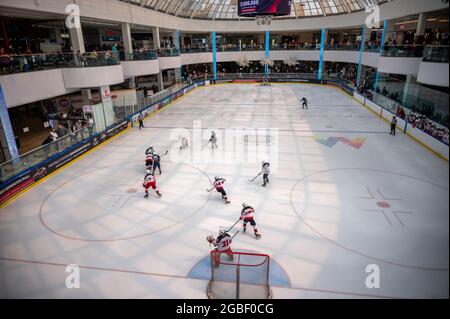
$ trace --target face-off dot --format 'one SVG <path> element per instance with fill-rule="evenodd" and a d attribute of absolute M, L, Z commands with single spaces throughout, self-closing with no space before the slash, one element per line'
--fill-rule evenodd
<path fill-rule="evenodd" d="M 387 209 L 388 208 L 392 207 L 391 206 L 389 203 L 385 202 L 378 202 L 377 205 L 378 207 Z"/>

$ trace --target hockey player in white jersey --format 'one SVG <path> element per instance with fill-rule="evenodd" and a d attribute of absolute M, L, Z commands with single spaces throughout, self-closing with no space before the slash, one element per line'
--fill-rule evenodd
<path fill-rule="evenodd" d="M 212 252 L 211 255 L 213 259 L 213 263 L 216 268 L 220 265 L 220 260 L 221 254 L 225 254 L 230 258 L 228 259 L 233 260 L 233 253 L 231 249 L 232 237 L 225 231 L 221 230 L 220 232 L 219 230 L 219 236 L 215 239 L 213 235 L 211 235 L 207 237 L 207 241 L 215 246 L 215 248 Z"/>
<path fill-rule="evenodd" d="M 269 182 L 269 177 L 268 179 L 270 172 L 270 163 L 265 161 L 263 161 L 262 164 L 261 172 L 263 175 L 263 182 L 262 186 L 265 187 L 266 187 Z"/>
<path fill-rule="evenodd" d="M 253 216 L 254 212 L 254 208 L 249 205 L 245 203 L 242 204 L 243 208 L 241 212 L 241 216 L 240 218 L 243 222 L 243 232 L 245 233 L 246 231 L 247 223 L 251 223 L 250 224 L 253 228 L 253 229 L 256 239 L 260 239 L 261 235 L 258 233 L 258 229 L 256 227 L 256 223 Z"/>

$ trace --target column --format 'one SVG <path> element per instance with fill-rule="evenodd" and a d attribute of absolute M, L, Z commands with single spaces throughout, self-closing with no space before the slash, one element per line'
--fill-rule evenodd
<path fill-rule="evenodd" d="M 126 52 L 131 53 L 132 53 L 133 50 L 132 45 L 132 39 L 131 35 L 130 24 L 126 22 L 122 22 L 121 24 L 122 36 L 125 49 Z"/>
<path fill-rule="evenodd" d="M 217 79 L 217 55 L 216 38 L 216 32 L 212 32 L 211 38 L 213 53 L 213 66 L 212 64 L 213 70 L 212 69 L 215 82 Z"/>
<path fill-rule="evenodd" d="M 56 29 L 52 29 L 54 30 L 55 38 L 57 44 L 62 44 L 63 42 L 63 40 L 61 36 L 61 29 L 59 28 L 54 28 Z"/>
<path fill-rule="evenodd" d="M 426 29 L 427 18 L 427 14 L 425 13 L 420 13 L 419 15 L 415 37 L 415 41 L 419 43 L 423 42 L 424 37 Z"/>
<path fill-rule="evenodd" d="M 180 32 L 179 34 L 180 42 L 180 48 L 185 48 L 185 43 L 184 34 L 183 36 Z"/>
<path fill-rule="evenodd" d="M 387 20 L 384 20 L 382 35 L 380 43 L 380 56 L 384 49 L 384 45 L 386 41 L 386 36 L 388 24 Z M 379 76 L 379 72 L 377 67 L 375 82 L 374 83 L 374 95 L 376 94 L 378 86 Z"/>
<path fill-rule="evenodd" d="M 11 123 L 7 107 L 4 97 L 1 85 L 0 86 L 0 116 L 2 131 L 1 133 L 3 134 L 2 138 L 5 142 L 8 148 L 5 154 L 7 160 L 16 158 L 19 156 L 19 152 L 17 146 L 13 129 Z"/>
<path fill-rule="evenodd" d="M 160 70 L 160 71 L 157 76 L 159 90 L 160 92 L 164 90 L 163 74 L 163 70 Z"/>
<path fill-rule="evenodd" d="M 321 38 L 320 49 L 319 69 L 318 72 L 318 80 L 322 81 L 322 77 L 324 69 L 324 51 L 326 40 L 327 34 L 327 30 L 324 28 L 322 28 Z"/>
<path fill-rule="evenodd" d="M 270 33 L 271 32 L 267 31 L 265 33 L 265 58 L 268 59 L 269 59 L 270 53 Z M 269 73 L 269 67 L 266 63 L 264 73 L 264 78 L 267 79 L 268 79 Z"/>
<path fill-rule="evenodd" d="M 357 76 L 355 85 L 357 88 L 360 84 L 361 78 L 362 60 L 363 53 L 364 49 L 364 42 L 366 30 L 366 26 L 364 25 L 363 24 L 362 30 L 362 34 L 360 44 L 360 50 L 359 54 L 358 63 Z"/>
<path fill-rule="evenodd" d="M 154 27 L 152 28 L 153 40 L 153 49 L 158 50 L 160 49 L 160 38 L 159 27 Z"/>
<path fill-rule="evenodd" d="M 417 83 L 416 79 L 413 75 L 409 74 L 408 73 L 405 83 L 405 85 L 402 100 L 402 105 L 407 107 L 409 108 L 413 105 L 408 105 L 407 103 L 408 99 L 408 95 L 411 101 L 411 98 L 413 101 L 417 99 L 419 92 L 418 88 L 417 90 L 417 85 L 414 85 Z"/>
<path fill-rule="evenodd" d="M 83 104 L 85 105 L 89 105 L 91 104 L 92 96 L 91 89 L 82 89 L 81 91 Z"/>
<path fill-rule="evenodd" d="M 86 53 L 85 52 L 84 40 L 81 25 L 80 23 L 80 28 L 76 28 L 76 27 L 69 28 L 69 33 L 70 37 L 71 45 L 73 49 L 74 53 L 80 52 L 80 54 Z"/>
<path fill-rule="evenodd" d="M 385 39 L 383 42 L 383 46 L 384 44 L 384 43 L 389 41 L 390 40 L 388 39 L 393 40 L 393 35 L 395 31 L 395 21 L 393 20 L 385 20 L 384 30 L 385 34 Z"/>

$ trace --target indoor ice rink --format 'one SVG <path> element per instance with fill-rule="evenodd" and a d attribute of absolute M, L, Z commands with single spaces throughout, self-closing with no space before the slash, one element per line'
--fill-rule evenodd
<path fill-rule="evenodd" d="M 2 209 L 0 216 L 1 285 L 3 298 L 206 298 L 208 274 L 190 276 L 197 264 L 209 255 L 211 249 L 204 238 L 234 223 L 239 216 L 242 202 L 247 202 L 255 208 L 255 219 L 263 238 L 257 240 L 249 233 L 243 234 L 240 222 L 232 232 L 241 231 L 233 240 L 232 249 L 268 254 L 283 274 L 278 274 L 270 285 L 274 298 L 448 298 L 448 188 L 449 164 L 405 135 L 389 136 L 388 124 L 336 87 L 304 84 L 276 84 L 269 86 L 254 84 L 227 84 L 199 88 L 176 101 L 145 121 L 145 129 L 132 128 L 39 184 Z M 217 148 L 203 147 L 201 152 L 207 163 L 194 163 L 190 157 L 178 154 L 179 164 L 162 158 L 162 176 L 156 175 L 163 198 L 143 198 L 144 151 L 150 143 L 160 153 L 179 145 L 179 140 L 170 140 L 171 131 L 182 128 L 191 132 L 195 120 L 200 120 L 208 137 L 210 127 L 219 135 L 223 130 L 233 128 L 278 128 L 278 166 L 271 174 L 270 187 L 261 188 L 261 178 L 248 182 L 258 173 L 259 163 L 214 163 L 213 157 L 222 153 L 220 137 Z M 70 264 L 79 264 L 82 283 L 80 289 L 67 289 L 61 285 L 67 274 L 64 269 Z M 217 192 L 206 193 L 214 176 L 224 177 L 231 204 L 226 206 Z M 373 291 L 366 288 L 366 266 L 374 264 L 380 267 L 380 288 Z M 310 102 L 308 111 L 300 108 L 298 101 L 306 95 Z"/>
<path fill-rule="evenodd" d="M 449 1 L 437 0 L 0 0 L 0 299 L 146 299 L 149 314 L 158 309 L 184 315 L 200 315 L 213 305 L 274 305 L 273 317 L 282 318 L 288 302 L 295 302 L 295 313 L 302 314 L 301 300 L 352 300 L 449 299 Z M 314 312 L 327 308 L 314 305 Z"/>

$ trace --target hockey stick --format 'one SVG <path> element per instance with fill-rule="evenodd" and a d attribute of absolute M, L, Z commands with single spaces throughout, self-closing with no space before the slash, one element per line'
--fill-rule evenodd
<path fill-rule="evenodd" d="M 161 158 L 167 155 L 168 154 L 168 150 L 166 150 L 164 154 L 160 155 Z"/>
<path fill-rule="evenodd" d="M 216 188 L 214 187 L 210 189 L 205 190 L 208 192 L 210 192 Z"/>
<path fill-rule="evenodd" d="M 225 231 L 227 232 L 231 231 L 239 222 L 241 219 L 239 218 L 236 222 L 237 223 L 233 224 L 228 230 Z"/>
<path fill-rule="evenodd" d="M 255 180 L 257 179 L 255 178 L 257 178 L 263 173 L 260 172 L 256 177 L 249 181 L 252 182 Z"/>
<path fill-rule="evenodd" d="M 231 238 L 231 240 L 235 238 L 234 237 L 240 232 L 238 230 Z"/>

